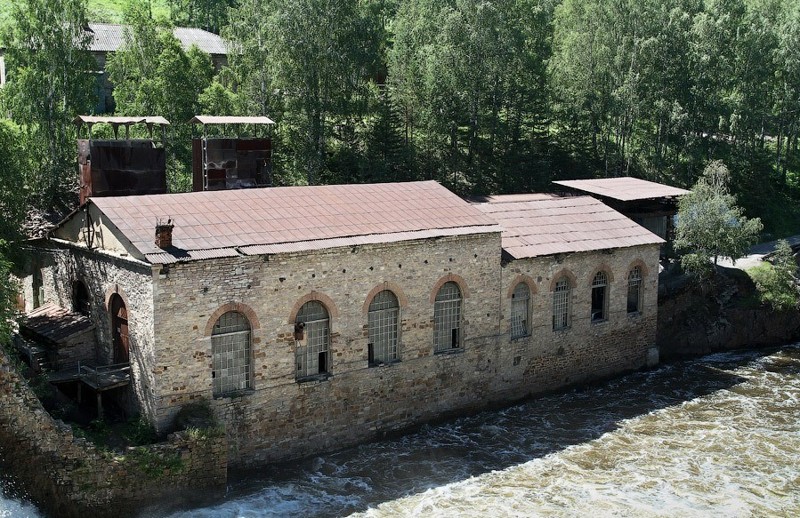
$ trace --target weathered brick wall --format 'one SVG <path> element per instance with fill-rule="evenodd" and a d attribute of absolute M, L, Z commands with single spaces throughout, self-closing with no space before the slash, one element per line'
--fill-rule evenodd
<path fill-rule="evenodd" d="M 147 264 L 99 253 L 91 253 L 76 247 L 62 246 L 52 243 L 38 248 L 34 268 L 41 269 L 44 302 L 53 302 L 64 308 L 73 309 L 72 283 L 77 280 L 83 281 L 89 291 L 90 317 L 95 326 L 97 349 L 94 360 L 101 364 L 111 364 L 114 360 L 111 321 L 108 304 L 112 294 L 119 294 L 125 303 L 128 313 L 132 384 L 129 405 L 142 412 L 153 420 L 156 410 L 150 405 L 157 382 L 152 366 L 155 356 L 153 326 L 153 299 L 152 268 Z M 27 298 L 32 292 L 30 275 L 23 280 Z"/>
<path fill-rule="evenodd" d="M 223 491 L 227 482 L 227 441 L 223 435 L 182 432 L 171 435 L 165 443 L 128 450 L 122 454 L 105 451 L 73 435 L 72 429 L 60 421 L 53 420 L 11 365 L 4 350 L 0 347 L 0 468 L 15 477 L 34 501 L 50 515 L 69 518 L 85 516 L 88 512 L 95 516 L 135 516 L 141 503 L 169 497 L 187 490 Z"/>
<path fill-rule="evenodd" d="M 499 234 L 492 234 L 360 247 L 296 254 L 203 261 L 172 266 L 155 288 L 157 351 L 156 371 L 161 378 L 159 428 L 168 428 L 178 408 L 195 397 L 212 397 L 210 329 L 221 309 L 232 302 L 252 320 L 254 393 L 212 401 L 220 420 L 227 425 L 233 463 L 249 463 L 301 455 L 350 444 L 384 431 L 399 428 L 438 416 L 445 411 L 474 406 L 490 393 L 491 379 L 487 374 L 496 353 L 491 343 L 498 330 L 498 305 L 501 281 Z M 293 312 L 310 296 L 316 296 L 326 303 L 331 314 L 331 378 L 325 382 L 296 383 Z M 393 288 L 401 302 L 400 363 L 382 367 L 368 368 L 365 302 L 372 289 L 386 285 Z M 464 283 L 463 350 L 452 354 L 433 354 L 432 321 L 435 286 L 455 273 Z"/>
<path fill-rule="evenodd" d="M 503 267 L 503 316 L 499 348 L 503 351 L 501 379 L 511 393 L 524 386 L 532 393 L 555 389 L 566 385 L 599 378 L 657 363 L 656 337 L 659 246 L 651 245 L 616 249 L 602 253 L 579 253 L 556 257 L 552 256 L 513 261 Z M 511 293 L 520 280 L 532 285 L 531 300 L 532 330 L 530 336 L 514 340 L 510 338 Z M 564 272 L 573 278 L 570 325 L 568 329 L 553 331 L 552 322 L 554 284 Z M 591 322 L 591 285 L 597 270 L 604 270 L 608 276 L 608 315 L 606 321 Z M 628 273 L 634 265 L 639 265 L 642 270 L 641 312 L 634 314 L 627 314 Z"/>
<path fill-rule="evenodd" d="M 246 465 L 311 454 L 350 444 L 459 411 L 470 410 L 645 365 L 655 334 L 658 246 L 640 247 L 601 253 L 567 255 L 559 265 L 551 258 L 513 262 L 501 268 L 499 234 L 491 234 L 260 257 L 236 258 L 178 264 L 154 276 L 155 326 L 157 333 L 155 372 L 160 378 L 156 402 L 159 429 L 168 430 L 179 407 L 196 398 L 212 398 L 210 327 L 222 312 L 236 308 L 251 320 L 253 390 L 240 396 L 213 398 L 212 406 L 227 429 L 231 464 Z M 298 383 L 295 379 L 295 350 L 292 315 L 310 297 L 325 302 L 332 316 L 331 377 L 324 381 Z M 394 290 L 401 302 L 400 362 L 380 367 L 367 366 L 366 306 L 369 293 L 384 286 Z M 436 287 L 448 278 L 457 278 L 464 286 L 463 350 L 450 354 L 434 354 L 432 325 Z M 532 297 L 535 328 L 530 339 L 511 341 L 508 334 L 509 286 L 522 273 L 533 278 L 537 292 Z M 562 268 L 570 268 L 578 283 L 573 293 L 573 322 L 569 331 L 552 332 L 550 278 Z M 613 274 L 608 322 L 589 324 L 591 276 L 602 263 Z M 642 315 L 628 316 L 625 307 L 627 269 L 637 258 L 647 264 Z"/>

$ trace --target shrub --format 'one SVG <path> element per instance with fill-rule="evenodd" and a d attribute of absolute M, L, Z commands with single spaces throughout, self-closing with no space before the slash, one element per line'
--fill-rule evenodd
<path fill-rule="evenodd" d="M 796 273 L 797 267 L 789 244 L 784 240 L 779 240 L 774 257 L 774 264 L 764 263 L 748 270 L 748 273 L 753 280 L 759 292 L 761 302 L 769 305 L 777 310 L 787 310 L 798 307 L 800 300 L 800 294 L 798 290 Z"/>

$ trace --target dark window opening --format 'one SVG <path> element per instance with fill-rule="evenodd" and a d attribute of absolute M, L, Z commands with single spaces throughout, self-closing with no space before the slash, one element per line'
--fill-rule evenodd
<path fill-rule="evenodd" d="M 81 314 L 85 316 L 90 316 L 90 309 L 91 307 L 88 289 L 82 281 L 78 280 L 73 283 L 73 311 Z"/>
<path fill-rule="evenodd" d="M 593 279 L 591 297 L 591 322 L 599 322 L 607 319 L 607 275 L 603 272 L 598 272 Z"/>

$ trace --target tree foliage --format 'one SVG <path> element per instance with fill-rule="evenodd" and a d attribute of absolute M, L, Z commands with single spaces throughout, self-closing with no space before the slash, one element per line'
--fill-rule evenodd
<path fill-rule="evenodd" d="M 711 260 L 715 266 L 719 257 L 727 257 L 734 261 L 744 256 L 751 245 L 755 243 L 762 229 L 760 218 L 748 219 L 743 214 L 743 210 L 736 205 L 736 199 L 729 191 L 730 174 L 726 166 L 720 161 L 714 161 L 707 166 L 702 176 L 694 186 L 691 193 L 683 197 L 679 203 L 678 220 L 676 231 L 675 247 L 683 254 L 681 262 L 685 269 L 706 276 L 711 272 Z"/>
<path fill-rule="evenodd" d="M 36 158 L 26 178 L 31 195 L 31 203 L 40 210 L 46 211 L 57 205 L 68 205 L 77 186 L 75 180 L 75 132 L 72 120 L 77 114 L 88 113 L 96 101 L 96 79 L 89 71 L 95 70 L 96 66 L 88 51 L 90 36 L 84 29 L 86 25 L 85 0 L 21 0 L 12 4 L 11 23 L 4 29 L 2 36 L 8 60 L 8 84 L 1 92 L 4 103 L 13 120 L 19 124 L 29 147 L 37 151 L 31 155 Z"/>
<path fill-rule="evenodd" d="M 778 240 L 772 260 L 772 264 L 765 262 L 758 266 L 749 270 L 749 274 L 754 281 L 759 292 L 761 301 L 777 310 L 787 310 L 798 307 L 800 300 L 800 292 L 798 288 L 797 265 L 791 248 L 787 240 Z"/>
<path fill-rule="evenodd" d="M 173 34 L 171 27 L 152 18 L 147 2 L 137 1 L 131 3 L 125 19 L 127 25 L 125 45 L 109 57 L 106 65 L 110 80 L 114 85 L 114 97 L 117 114 L 130 116 L 159 115 L 170 121 L 172 134 L 169 144 L 171 152 L 168 168 L 168 183 L 171 191 L 186 191 L 191 184 L 190 168 L 191 162 L 191 150 L 190 146 L 191 130 L 188 121 L 201 111 L 200 95 L 212 84 L 213 68 L 210 57 L 195 46 L 187 50 L 183 49 L 180 42 Z"/>

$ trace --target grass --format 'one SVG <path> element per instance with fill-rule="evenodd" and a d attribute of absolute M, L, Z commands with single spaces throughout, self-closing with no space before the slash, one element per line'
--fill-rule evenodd
<path fill-rule="evenodd" d="M 90 22 L 113 23 L 122 23 L 124 10 L 131 0 L 87 0 L 87 17 Z M 169 18 L 169 9 L 167 0 L 151 0 L 152 15 L 156 18 Z M 0 26 L 9 20 L 11 15 L 11 6 L 21 0 L 0 0 Z"/>

